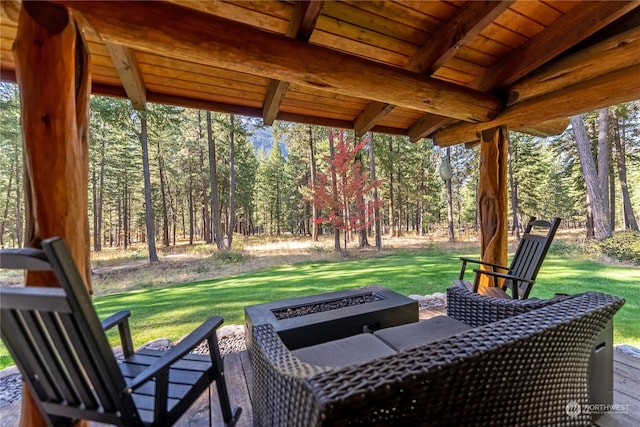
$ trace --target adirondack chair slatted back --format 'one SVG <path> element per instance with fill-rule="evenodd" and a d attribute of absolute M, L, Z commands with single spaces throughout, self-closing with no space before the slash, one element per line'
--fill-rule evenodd
<path fill-rule="evenodd" d="M 33 286 L 12 288 L 0 287 L 0 329 L 2 337 L 31 390 L 42 413 L 47 414 L 50 425 L 59 426 L 73 425 L 75 420 L 83 419 L 121 426 L 170 426 L 179 420 L 215 380 L 223 420 L 227 427 L 233 427 L 241 413 L 241 408 L 231 408 L 225 379 L 223 362 L 218 348 L 216 330 L 224 322 L 221 316 L 211 316 L 177 344 L 168 350 L 142 348 L 134 352 L 128 321 L 131 312 L 123 310 L 100 322 L 82 278 L 63 239 L 51 238 L 42 242 L 43 249 L 9 249 L 0 251 L 0 268 L 53 271 L 62 288 Z M 104 331 L 115 327 L 119 329 L 123 360 L 116 360 Z M 191 354 L 203 342 L 208 342 L 209 355 Z M 211 421 L 211 405 L 207 405 Z"/>
<path fill-rule="evenodd" d="M 64 241 L 59 238 L 44 246 L 44 252 L 36 249 L 22 249 L 0 255 L 0 267 L 33 270 L 57 270 L 65 272 L 57 275 L 63 288 L 28 287 L 3 289 L 1 304 L 1 327 L 2 337 L 23 374 L 23 378 L 30 386 L 43 412 L 64 418 L 51 420 L 55 425 L 70 423 L 72 419 L 88 418 L 111 424 L 142 425 L 131 395 L 123 392 L 126 384 L 92 304 L 87 290 Z M 82 416 L 91 412 L 91 417 Z"/>
<path fill-rule="evenodd" d="M 509 270 L 509 274 L 517 277 L 531 280 L 535 280 L 554 237 L 561 220 L 558 217 L 551 221 L 537 220 L 531 218 L 525 230 L 524 234 L 513 258 Z M 528 283 L 524 282 L 518 282 L 518 295 L 522 298 L 527 298 L 532 286 Z M 512 287 L 513 283 L 508 280 L 504 287 Z"/>

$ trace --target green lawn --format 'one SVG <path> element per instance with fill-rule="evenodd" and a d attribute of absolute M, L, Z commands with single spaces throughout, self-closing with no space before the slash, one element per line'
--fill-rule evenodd
<path fill-rule="evenodd" d="M 325 262 L 311 262 L 285 266 L 231 277 L 172 286 L 160 289 L 140 290 L 94 298 L 95 305 L 101 319 L 121 309 L 130 309 L 132 313 L 130 320 L 135 346 L 157 338 L 164 337 L 175 340 L 187 334 L 209 316 L 222 315 L 226 324 L 244 324 L 243 306 L 270 301 L 375 284 L 381 285 L 407 295 L 414 294 L 422 295 L 445 291 L 460 271 L 458 257 L 470 255 L 426 250 L 414 252 L 397 252 L 385 257 Z M 627 303 L 616 316 L 614 342 L 640 346 L 640 268 L 606 265 L 591 261 L 550 254 L 546 260 L 530 297 L 550 298 L 556 292 L 572 294 L 593 290 L 623 296 Z M 12 363 L 4 346 L 0 346 L 0 368 Z M 110 335 L 113 345 L 117 343 L 115 332 Z"/>

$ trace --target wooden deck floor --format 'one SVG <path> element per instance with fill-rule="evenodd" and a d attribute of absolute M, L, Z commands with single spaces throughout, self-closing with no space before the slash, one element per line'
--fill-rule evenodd
<path fill-rule="evenodd" d="M 632 427 L 640 426 L 640 359 L 618 351 L 614 351 L 614 405 L 621 405 L 614 413 L 605 414 L 597 420 L 595 424 L 599 427 L 615 427 L 619 426 Z"/>
<path fill-rule="evenodd" d="M 635 427 L 640 426 L 640 359 L 623 353 L 619 351 L 614 351 L 614 403 L 619 409 L 613 413 L 606 414 L 599 418 L 594 425 L 600 427 Z M 251 408 L 251 396 L 252 372 L 247 351 L 225 355 L 224 359 L 225 365 L 225 372 L 232 405 L 242 407 L 242 413 L 236 425 L 240 427 L 253 427 L 253 416 Z M 193 408 L 180 421 L 177 425 L 183 427 L 200 427 L 209 425 L 208 420 L 209 413 L 207 403 L 210 396 L 203 396 Z M 222 419 L 215 389 L 215 384 L 211 388 L 212 414 L 212 426 L 224 426 Z"/>

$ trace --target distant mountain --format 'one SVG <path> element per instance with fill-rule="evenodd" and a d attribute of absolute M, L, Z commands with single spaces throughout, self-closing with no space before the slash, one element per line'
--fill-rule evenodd
<path fill-rule="evenodd" d="M 256 152 L 259 152 L 262 148 L 266 154 L 269 155 L 274 143 L 271 126 L 265 126 L 260 118 L 251 118 L 243 117 L 244 124 L 249 133 L 249 139 L 252 143 Z M 286 147 L 282 140 L 280 146 L 282 152 L 286 154 Z"/>

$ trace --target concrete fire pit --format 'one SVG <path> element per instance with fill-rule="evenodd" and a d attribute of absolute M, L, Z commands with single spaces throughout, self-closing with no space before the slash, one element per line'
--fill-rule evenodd
<path fill-rule="evenodd" d="M 251 346 L 251 329 L 253 325 L 269 323 L 273 325 L 285 345 L 291 350 L 380 329 L 418 321 L 418 302 L 403 295 L 379 286 L 371 286 L 341 291 L 333 292 L 245 307 L 246 344 L 249 350 Z"/>

